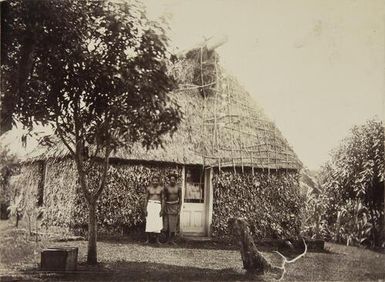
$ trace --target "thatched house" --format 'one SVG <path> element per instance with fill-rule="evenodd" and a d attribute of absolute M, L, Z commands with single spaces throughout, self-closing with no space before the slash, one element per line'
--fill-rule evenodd
<path fill-rule="evenodd" d="M 280 237 L 297 235 L 299 231 L 300 197 L 298 187 L 298 174 L 301 164 L 288 143 L 277 128 L 266 116 L 247 91 L 245 91 L 235 78 L 227 74 L 218 63 L 218 56 L 214 49 L 205 45 L 186 53 L 170 66 L 170 71 L 178 79 L 179 89 L 169 95 L 180 105 L 184 118 L 173 138 L 165 137 L 164 148 L 147 151 L 138 144 L 133 147 L 131 151 L 123 150 L 117 151 L 111 158 L 109 182 L 99 201 L 98 218 L 100 232 L 112 234 L 127 232 L 143 222 L 142 203 L 144 188 L 153 173 L 159 174 L 166 182 L 166 175 L 171 171 L 178 173 L 184 201 L 180 219 L 180 230 L 182 234 L 220 237 L 226 235 L 228 218 L 234 215 L 247 217 L 252 226 L 252 230 L 257 237 Z M 87 227 L 87 210 L 78 185 L 74 163 L 68 156 L 64 146 L 59 145 L 49 149 L 37 147 L 25 154 L 21 172 L 13 181 L 16 193 L 22 201 L 25 212 L 32 214 L 38 206 L 45 207 L 42 216 L 42 225 L 51 230 L 55 227 L 72 232 L 76 232 Z"/>

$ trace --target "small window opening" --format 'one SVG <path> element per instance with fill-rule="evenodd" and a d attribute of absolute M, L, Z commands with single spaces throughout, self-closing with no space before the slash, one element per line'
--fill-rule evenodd
<path fill-rule="evenodd" d="M 195 168 L 186 168 L 185 195 L 185 199 L 183 200 L 187 203 L 204 203 L 204 178 L 203 169 L 198 167 L 193 167 Z"/>

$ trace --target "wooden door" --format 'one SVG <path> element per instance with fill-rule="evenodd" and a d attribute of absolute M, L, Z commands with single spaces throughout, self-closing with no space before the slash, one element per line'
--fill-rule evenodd
<path fill-rule="evenodd" d="M 180 225 L 182 233 L 188 235 L 206 235 L 206 219 L 205 190 L 204 192 L 205 187 L 203 179 L 204 179 L 203 170 L 200 168 L 186 168 L 185 171 L 184 196 L 184 200 L 181 212 Z"/>

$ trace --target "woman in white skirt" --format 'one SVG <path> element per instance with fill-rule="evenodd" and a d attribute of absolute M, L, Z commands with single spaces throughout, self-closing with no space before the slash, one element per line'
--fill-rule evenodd
<path fill-rule="evenodd" d="M 154 234 L 156 239 L 156 243 L 160 245 L 159 239 L 159 235 L 163 227 L 163 221 L 162 219 L 164 207 L 163 198 L 163 193 L 164 191 L 163 186 L 160 185 L 159 177 L 155 176 L 152 179 L 152 184 L 146 188 L 145 208 L 146 222 L 146 226 L 145 230 L 147 239 L 145 243 L 150 243 L 150 234 Z"/>

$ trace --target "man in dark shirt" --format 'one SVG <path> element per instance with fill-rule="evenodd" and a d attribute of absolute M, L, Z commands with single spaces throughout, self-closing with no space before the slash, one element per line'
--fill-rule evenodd
<path fill-rule="evenodd" d="M 182 193 L 180 185 L 177 185 L 177 174 L 169 174 L 169 184 L 165 186 L 164 191 L 164 214 L 163 221 L 164 229 L 166 232 L 168 239 L 168 243 L 172 244 L 176 244 L 174 240 L 177 229 L 177 225 L 181 209 L 182 201 Z"/>

